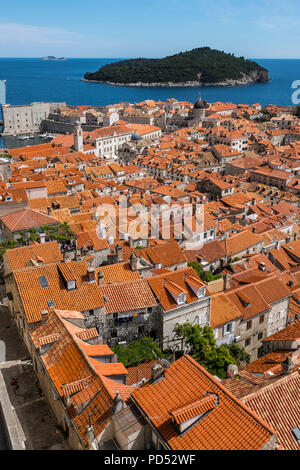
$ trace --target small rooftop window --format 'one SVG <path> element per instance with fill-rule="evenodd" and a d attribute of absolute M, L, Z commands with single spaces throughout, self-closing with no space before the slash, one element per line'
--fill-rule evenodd
<path fill-rule="evenodd" d="M 295 438 L 297 442 L 300 442 L 300 431 L 299 427 L 295 427 L 297 428 L 292 429 L 292 433 Z"/>
<path fill-rule="evenodd" d="M 48 302 L 48 307 L 54 307 L 54 301 L 52 300 L 48 300 L 47 304 Z"/>
<path fill-rule="evenodd" d="M 46 278 L 45 276 L 41 276 L 40 278 L 39 276 L 39 280 L 42 288 L 43 287 L 44 289 L 44 287 L 48 287 L 48 283 Z"/>

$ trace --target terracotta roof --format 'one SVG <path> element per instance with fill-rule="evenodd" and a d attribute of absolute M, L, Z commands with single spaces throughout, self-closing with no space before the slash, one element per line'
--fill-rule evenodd
<path fill-rule="evenodd" d="M 241 317 L 241 313 L 231 301 L 228 295 L 224 293 L 217 293 L 212 296 L 211 303 L 211 318 L 210 325 L 213 329 L 219 326 L 224 325 L 229 322 Z"/>
<path fill-rule="evenodd" d="M 271 426 L 276 429 L 277 438 L 277 442 L 281 447 L 282 450 L 300 450 L 300 441 L 297 441 L 292 432 L 293 429 L 299 427 L 300 417 L 300 397 L 299 393 L 300 387 L 300 375 L 298 371 L 292 374 L 284 376 L 282 379 L 244 398 L 245 404 L 255 412 Z"/>
<path fill-rule="evenodd" d="M 270 306 L 269 305 L 256 288 L 254 283 L 253 285 L 247 285 L 234 290 L 234 291 L 227 292 L 227 296 L 241 314 L 244 320 L 248 319 L 254 316 L 269 310 Z"/>
<path fill-rule="evenodd" d="M 262 341 L 268 342 L 273 341 L 300 341 L 300 322 L 299 320 L 295 320 L 294 324 L 289 325 L 285 328 L 263 339 Z"/>
<path fill-rule="evenodd" d="M 279 351 L 272 352 L 265 355 L 246 365 L 245 370 L 254 374 L 258 374 L 265 375 L 271 372 L 271 374 L 278 375 L 282 374 L 283 369 L 281 364 L 288 356 L 292 356 L 292 351 L 283 351 L 277 350 Z"/>
<path fill-rule="evenodd" d="M 201 366 L 189 356 L 185 355 L 165 369 L 163 378 L 153 383 L 145 385 L 132 393 L 132 397 L 142 411 L 154 426 L 167 444 L 171 450 L 240 450 L 244 449 L 251 450 L 259 450 L 270 440 L 275 431 L 236 398 L 219 382 Z M 207 393 L 215 394 L 217 401 L 214 408 L 208 411 L 206 415 L 180 435 L 172 425 L 172 419 L 170 413 L 205 398 Z"/>
<path fill-rule="evenodd" d="M 99 287 L 102 296 L 106 299 L 104 303 L 106 313 L 108 314 L 139 310 L 140 309 L 144 309 L 148 307 L 153 307 L 157 305 L 156 301 L 146 280 L 144 279 L 138 279 L 128 282 L 123 282 L 115 284 L 108 284 Z"/>
<path fill-rule="evenodd" d="M 50 264 L 46 266 L 22 269 L 14 272 L 14 275 L 18 290 L 28 323 L 38 322 L 42 320 L 42 311 L 49 311 L 49 306 L 48 301 L 52 300 L 54 304 L 54 308 L 84 311 L 102 307 L 104 304 L 103 298 L 97 282 L 89 283 L 87 279 L 87 270 L 88 266 L 85 261 L 77 261 L 68 263 Z M 76 281 L 76 288 L 68 291 L 63 276 L 67 279 Z M 46 287 L 41 287 L 43 283 Z"/>
<path fill-rule="evenodd" d="M 225 251 L 221 244 L 220 240 L 214 240 L 204 244 L 201 249 L 195 250 L 186 250 L 185 253 L 189 261 L 196 261 L 202 260 L 208 263 L 218 260 L 226 255 Z"/>
<path fill-rule="evenodd" d="M 127 368 L 128 373 L 127 380 L 127 385 L 131 385 L 139 383 L 143 379 L 149 380 L 151 377 L 152 370 L 152 366 L 159 363 L 159 360 L 155 359 L 153 360 L 148 362 L 142 363 L 137 366 L 135 366 Z"/>
<path fill-rule="evenodd" d="M 62 255 L 59 246 L 58 242 L 54 241 L 52 242 L 47 242 L 42 244 L 36 243 L 28 246 L 24 246 L 17 248 L 11 249 L 6 251 L 5 255 L 8 259 L 9 265 L 12 271 L 22 268 L 26 267 L 31 260 L 38 261 L 42 261 L 43 266 L 44 265 L 60 261 L 62 260 Z"/>
<path fill-rule="evenodd" d="M 11 231 L 18 231 L 34 227 L 38 227 L 46 225 L 50 225 L 59 224 L 59 221 L 53 217 L 51 217 L 36 210 L 28 208 L 23 210 L 17 211 L 4 216 L 0 218 L 3 224 Z"/>
<path fill-rule="evenodd" d="M 179 293 L 184 292 L 186 293 L 186 303 L 190 303 L 198 300 L 198 298 L 189 284 L 187 275 L 195 279 L 199 284 L 199 286 L 205 287 L 206 286 L 191 267 L 190 267 L 171 272 L 155 276 L 151 278 L 146 278 L 155 296 L 165 311 L 171 310 L 178 307 L 176 302 L 170 293 L 173 285 L 173 290 Z"/>
<path fill-rule="evenodd" d="M 137 256 L 142 257 L 154 265 L 160 264 L 165 267 L 181 263 L 186 263 L 186 258 L 183 252 L 179 246 L 177 242 L 172 242 L 170 243 L 166 243 L 162 245 L 154 247 L 141 249 L 136 251 Z"/>
<path fill-rule="evenodd" d="M 111 411 L 114 395 L 109 391 L 105 385 L 101 375 L 97 375 L 88 358 L 77 345 L 71 332 L 72 328 L 69 330 L 68 325 L 74 326 L 60 318 L 60 311 L 51 311 L 48 318 L 45 322 L 30 333 L 33 343 L 38 346 L 40 338 L 45 336 L 54 331 L 61 333 L 59 339 L 47 350 L 40 357 L 59 396 L 63 397 L 70 394 L 71 405 L 68 409 L 69 414 L 78 433 L 84 445 L 88 445 L 88 437 L 86 431 L 89 421 L 89 415 L 91 415 L 91 421 L 94 428 L 95 435 L 98 436 L 108 423 L 112 415 Z M 82 404 L 86 404 L 83 410 L 77 407 Z M 75 327 L 76 331 L 84 331 L 84 329 Z M 73 405 L 77 412 L 72 411 Z"/>
<path fill-rule="evenodd" d="M 185 406 L 170 412 L 170 414 L 174 420 L 176 424 L 180 424 L 188 420 L 197 416 L 201 415 L 206 412 L 213 409 L 216 405 L 217 396 L 214 394 L 212 395 L 208 395 Z"/>
<path fill-rule="evenodd" d="M 50 180 L 46 181 L 47 190 L 48 194 L 49 195 L 57 193 L 67 193 L 67 189 L 65 184 L 63 180 L 61 179 L 57 180 Z"/>
<path fill-rule="evenodd" d="M 107 284 L 123 282 L 127 282 L 135 280 L 140 279 L 140 274 L 136 271 L 132 271 L 128 262 L 122 262 L 114 264 L 102 266 L 95 269 L 96 276 L 100 270 L 103 274 L 103 280 L 104 284 Z"/>
<path fill-rule="evenodd" d="M 260 236 L 246 230 L 242 232 L 234 235 L 232 235 L 221 242 L 222 246 L 226 250 L 227 255 L 231 256 L 235 254 L 243 251 L 262 242 L 263 242 L 263 238 Z"/>

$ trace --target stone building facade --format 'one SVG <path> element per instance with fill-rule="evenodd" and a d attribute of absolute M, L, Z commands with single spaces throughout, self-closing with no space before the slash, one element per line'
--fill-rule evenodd
<path fill-rule="evenodd" d="M 3 135 L 14 135 L 40 132 L 42 121 L 48 117 L 50 113 L 54 111 L 61 106 L 65 106 L 65 103 L 50 103 L 36 102 L 28 105 L 12 106 L 8 104 L 2 106 L 3 121 L 4 123 Z"/>

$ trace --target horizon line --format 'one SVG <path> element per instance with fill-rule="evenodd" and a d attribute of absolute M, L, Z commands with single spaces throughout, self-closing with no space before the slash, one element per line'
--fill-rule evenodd
<path fill-rule="evenodd" d="M 67 59 L 118 59 L 123 60 L 140 58 L 151 59 L 155 57 L 148 57 L 144 56 L 134 57 L 75 57 L 59 56 L 61 57 L 56 57 L 58 58 L 63 57 Z M 246 59 L 251 60 L 300 60 L 300 57 L 296 58 L 295 57 L 287 58 L 262 57 L 246 57 Z M 49 56 L 43 56 L 25 57 L 9 56 L 11 57 L 5 56 L 0 56 L 0 59 L 38 59 L 42 60 L 44 58 L 42 57 L 47 57 Z M 159 58 L 164 58 L 165 56 L 161 57 Z M 155 59 L 157 58 L 156 56 Z"/>

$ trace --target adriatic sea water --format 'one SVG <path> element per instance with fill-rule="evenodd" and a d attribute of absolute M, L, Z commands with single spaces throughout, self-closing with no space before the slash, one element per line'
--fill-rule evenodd
<path fill-rule="evenodd" d="M 147 99 L 162 100 L 169 98 L 175 98 L 192 102 L 196 101 L 199 91 L 203 98 L 210 102 L 218 101 L 249 104 L 258 103 L 265 104 L 292 105 L 292 95 L 294 91 L 291 87 L 293 81 L 300 80 L 300 59 L 253 59 L 262 66 L 268 69 L 271 80 L 269 83 L 259 83 L 246 86 L 227 87 L 171 88 L 159 87 L 155 88 L 141 87 L 121 87 L 97 83 L 89 83 L 80 81 L 86 72 L 93 72 L 98 70 L 101 66 L 120 59 L 69 59 L 65 61 L 44 61 L 40 59 L 31 59 L 1 58 L 0 63 L 0 80 L 6 80 L 6 102 L 12 105 L 28 104 L 35 101 L 44 101 L 65 102 L 71 105 L 90 105 L 97 106 L 117 103 L 122 101 L 137 102 Z M 0 148 L 4 145 L 0 137 Z"/>

